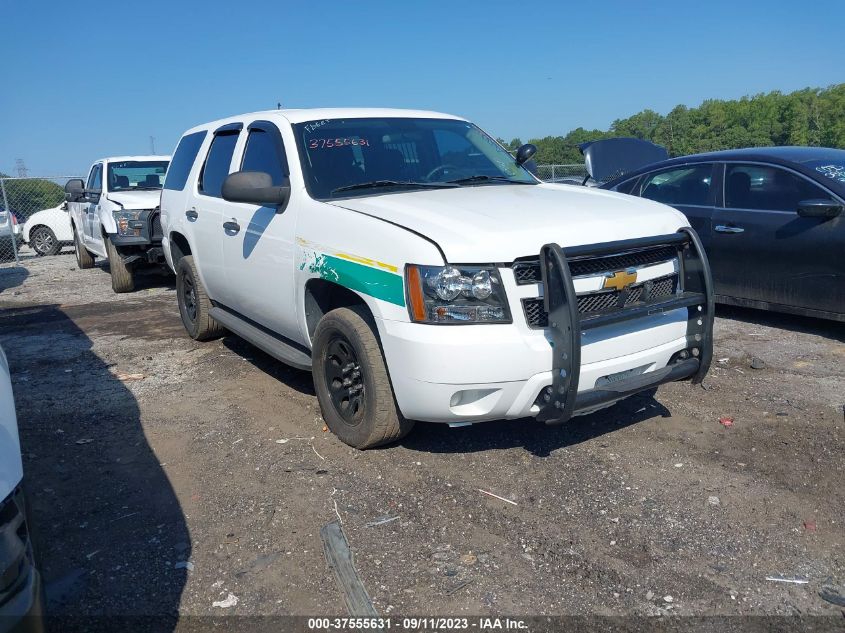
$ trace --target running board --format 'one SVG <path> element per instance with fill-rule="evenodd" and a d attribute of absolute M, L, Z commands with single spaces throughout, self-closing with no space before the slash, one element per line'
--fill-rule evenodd
<path fill-rule="evenodd" d="M 215 306 L 209 310 L 209 316 L 223 326 L 276 359 L 295 368 L 310 371 L 312 364 L 310 355 L 288 343 L 264 329 L 221 307 Z"/>

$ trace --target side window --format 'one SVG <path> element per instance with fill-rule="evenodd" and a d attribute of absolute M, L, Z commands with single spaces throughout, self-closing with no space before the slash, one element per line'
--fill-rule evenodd
<path fill-rule="evenodd" d="M 711 192 L 712 172 L 712 164 L 690 165 L 645 176 L 639 188 L 639 196 L 670 205 L 693 205 L 706 206 L 712 204 Z"/>
<path fill-rule="evenodd" d="M 727 164 L 725 179 L 725 206 L 728 208 L 787 211 L 796 212 L 799 203 L 804 200 L 816 198 L 830 198 L 830 194 L 809 181 L 782 168 L 749 164 Z"/>
<path fill-rule="evenodd" d="M 183 190 L 199 150 L 207 134 L 205 130 L 184 136 L 180 141 L 175 152 L 172 160 L 167 170 L 163 188 L 173 190 Z"/>
<path fill-rule="evenodd" d="M 627 194 L 631 194 L 635 186 L 638 181 L 638 178 L 633 178 L 616 186 L 614 189 L 617 192 Z"/>
<path fill-rule="evenodd" d="M 274 186 L 281 185 L 287 175 L 287 164 L 281 138 L 274 134 L 263 129 L 256 128 L 249 131 L 241 167 L 242 171 L 258 171 L 270 174 Z"/>
<path fill-rule="evenodd" d="M 212 142 L 199 179 L 199 191 L 205 195 L 221 198 L 223 180 L 228 176 L 235 145 L 238 137 L 238 131 L 227 131 L 216 134 Z"/>
<path fill-rule="evenodd" d="M 99 163 L 94 165 L 89 176 L 86 188 L 93 191 L 100 191 L 102 188 L 102 164 Z"/>

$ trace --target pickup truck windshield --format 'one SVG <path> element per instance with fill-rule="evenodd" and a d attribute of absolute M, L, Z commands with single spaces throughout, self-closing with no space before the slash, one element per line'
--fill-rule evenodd
<path fill-rule="evenodd" d="M 385 118 L 353 118 L 310 121 L 294 125 L 306 185 L 311 196 L 316 199 L 325 199 L 463 186 L 507 186 L 536 184 L 537 180 L 497 143 L 477 127 L 465 121 L 445 119 Z"/>
<path fill-rule="evenodd" d="M 161 189 L 164 178 L 168 165 L 168 161 L 120 161 L 108 163 L 107 175 L 108 191 L 112 192 L 136 190 L 148 190 Z"/>

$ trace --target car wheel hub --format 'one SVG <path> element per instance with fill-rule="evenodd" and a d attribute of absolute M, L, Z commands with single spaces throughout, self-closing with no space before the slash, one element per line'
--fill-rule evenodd
<path fill-rule="evenodd" d="M 192 279 L 186 275 L 183 278 L 183 298 L 186 312 L 191 322 L 196 322 L 197 310 L 196 291 Z"/>
<path fill-rule="evenodd" d="M 329 343 L 324 364 L 324 374 L 333 406 L 337 412 L 347 424 L 354 426 L 361 422 L 364 410 L 364 385 L 362 371 L 353 347 L 344 337 L 336 336 Z"/>
<path fill-rule="evenodd" d="M 35 249 L 41 252 L 46 252 L 52 249 L 55 244 L 51 235 L 45 231 L 40 231 L 35 234 L 34 243 Z"/>

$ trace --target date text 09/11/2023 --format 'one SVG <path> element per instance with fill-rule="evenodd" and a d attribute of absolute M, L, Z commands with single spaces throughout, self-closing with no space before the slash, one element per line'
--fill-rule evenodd
<path fill-rule="evenodd" d="M 341 630 L 360 630 L 393 629 L 415 631 L 477 630 L 482 631 L 511 630 L 528 630 L 528 625 L 524 620 L 508 618 L 483 617 L 470 619 L 465 617 L 407 617 L 403 618 L 377 617 L 347 617 L 343 618 L 308 618 L 308 630 L 320 631 Z"/>

